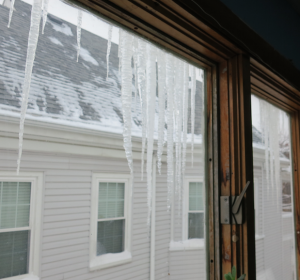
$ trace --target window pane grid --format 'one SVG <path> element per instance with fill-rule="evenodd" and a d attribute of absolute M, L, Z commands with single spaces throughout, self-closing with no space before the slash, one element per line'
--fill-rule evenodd
<path fill-rule="evenodd" d="M 27 227 L 29 226 L 30 206 L 31 186 L 31 182 L 1 182 L 0 189 L 0 229 Z"/>
<path fill-rule="evenodd" d="M 101 183 L 103 182 L 99 183 L 98 212 L 98 219 L 100 219 L 122 217 L 124 216 L 124 192 L 125 184 L 123 183 Z"/>
<path fill-rule="evenodd" d="M 203 190 L 203 186 L 202 182 L 190 182 L 189 185 L 189 210 L 204 210 Z"/>
<path fill-rule="evenodd" d="M 124 251 L 124 232 L 126 220 L 124 211 L 125 189 L 125 183 L 107 182 L 99 182 L 98 209 L 97 232 L 97 256 L 110 253 L 119 253 Z"/>
<path fill-rule="evenodd" d="M 0 279 L 28 273 L 29 249 L 30 242 L 29 241 L 30 231 L 28 230 L 26 231 L 10 232 L 0 233 Z"/>
<path fill-rule="evenodd" d="M 189 199 L 188 222 L 188 239 L 192 239 L 196 238 L 200 239 L 204 238 L 204 206 L 203 187 L 203 183 L 201 182 L 190 182 L 189 185 Z"/>

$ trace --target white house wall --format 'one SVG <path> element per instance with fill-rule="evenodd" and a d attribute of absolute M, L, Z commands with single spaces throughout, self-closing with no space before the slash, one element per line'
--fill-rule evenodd
<path fill-rule="evenodd" d="M 22 160 L 22 171 L 44 172 L 44 202 L 42 231 L 41 262 L 41 280 L 54 280 L 117 279 L 148 279 L 150 271 L 150 240 L 148 236 L 146 224 L 147 218 L 146 181 L 141 182 L 140 161 L 134 160 L 135 174 L 134 178 L 132 227 L 132 255 L 133 259 L 131 263 L 92 272 L 89 271 L 89 240 L 92 172 L 111 173 L 123 173 L 128 174 L 128 167 L 126 159 L 107 158 L 51 153 L 31 152 L 25 151 Z M 170 252 L 169 247 L 171 232 L 171 212 L 167 212 L 166 164 L 163 162 L 162 175 L 157 174 L 156 197 L 156 238 L 155 259 L 155 279 L 182 279 L 182 274 L 186 275 L 185 279 L 203 279 L 204 250 Z M 0 170 L 15 170 L 17 151 L 1 149 L 0 154 Z M 193 170 L 187 166 L 187 175 L 197 175 L 199 165 L 195 164 Z"/>
<path fill-rule="evenodd" d="M 140 166 L 140 153 L 136 152 L 134 162 L 135 175 L 134 179 L 133 202 L 132 255 L 133 259 L 131 263 L 121 265 L 92 272 L 89 271 L 89 240 L 92 172 L 129 174 L 128 165 L 122 149 L 118 148 L 119 140 L 111 141 L 112 147 L 108 149 L 109 141 L 108 137 L 86 135 L 87 143 L 83 144 L 84 137 L 75 133 L 71 136 L 67 131 L 60 135 L 58 131 L 52 131 L 53 139 L 44 138 L 37 134 L 38 128 L 27 126 L 25 132 L 32 132 L 26 136 L 25 143 L 26 150 L 22 159 L 21 168 L 23 172 L 29 171 L 44 172 L 44 208 L 42 229 L 41 264 L 41 280 L 63 280 L 118 279 L 123 280 L 130 279 L 149 280 L 150 270 L 150 238 L 147 232 L 147 207 L 146 180 L 141 181 Z M 205 279 L 205 249 L 170 251 L 169 247 L 172 231 L 171 212 L 167 212 L 167 193 L 166 162 L 162 164 L 162 175 L 156 174 L 156 209 L 155 254 L 155 280 L 163 279 L 174 280 L 178 279 L 193 280 L 200 280 Z M 291 268 L 291 253 L 294 249 L 291 241 L 292 225 L 292 216 L 286 213 L 284 218 L 275 220 L 273 212 L 275 207 L 268 197 L 268 193 L 262 178 L 262 160 L 257 157 L 254 161 L 255 166 L 254 175 L 259 185 L 259 208 L 262 212 L 258 225 L 262 228 L 261 237 L 256 241 L 257 263 L 257 269 L 258 275 L 264 275 L 265 268 L 269 266 L 281 266 L 286 273 L 287 279 L 292 279 L 293 275 Z M 17 126 L 11 123 L 6 131 L 2 130 L 0 137 L 6 141 L 0 141 L 0 170 L 16 170 L 17 149 Z M 280 248 L 281 255 L 270 251 L 268 242 L 274 242 L 274 232 L 269 233 L 267 229 L 268 223 L 273 224 L 278 222 L 278 231 L 283 230 L 284 242 L 280 247 L 273 248 L 277 253 Z M 180 241 L 182 233 L 182 217 L 176 213 L 174 217 L 173 234 L 175 241 Z M 202 165 L 196 161 L 193 169 L 187 161 L 186 177 L 192 177 L 201 176 Z M 45 152 L 40 151 L 40 143 L 44 144 Z M 110 158 L 108 152 L 102 154 L 101 149 L 112 152 Z M 139 143 L 134 143 L 135 151 L 138 151 Z M 67 153 L 63 153 L 64 147 L 68 147 Z M 85 156 L 86 147 L 91 148 Z M 199 152 L 196 157 L 199 161 Z"/>

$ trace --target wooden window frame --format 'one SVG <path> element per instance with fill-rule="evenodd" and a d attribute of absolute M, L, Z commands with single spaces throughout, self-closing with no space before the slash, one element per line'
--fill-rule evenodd
<path fill-rule="evenodd" d="M 298 170 L 300 155 L 300 87 L 299 72 L 282 57 L 267 43 L 241 21 L 221 1 L 189 0 L 68 0 L 82 7 L 130 30 L 149 39 L 153 42 L 172 51 L 205 70 L 206 76 L 206 138 L 207 142 L 206 161 L 206 183 L 207 187 L 206 198 L 209 204 L 207 214 L 208 227 L 207 236 L 207 275 L 210 280 L 222 280 L 224 274 L 231 270 L 232 265 L 236 265 L 238 274 L 247 273 L 246 279 L 256 280 L 255 249 L 255 224 L 253 178 L 251 103 L 251 91 L 286 110 L 292 114 L 292 125 L 296 219 L 296 227 L 298 244 L 297 255 L 300 259 L 300 169 Z M 246 222 L 242 225 L 219 225 L 219 195 L 238 195 L 248 180 L 252 181 L 245 197 Z M 232 242 L 233 233 L 239 237 L 238 242 Z M 299 260 L 297 268 L 300 272 Z M 286 82 L 282 77 L 291 82 Z"/>

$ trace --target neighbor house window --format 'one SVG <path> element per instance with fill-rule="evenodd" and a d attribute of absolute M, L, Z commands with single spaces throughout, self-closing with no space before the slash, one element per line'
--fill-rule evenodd
<path fill-rule="evenodd" d="M 130 212 L 131 214 L 129 191 L 131 184 L 130 176 L 111 174 L 94 174 L 93 182 L 92 205 L 91 235 L 90 250 L 91 256 L 90 269 L 92 270 L 120 264 L 131 260 L 130 245 L 130 233 L 131 229 Z"/>
<path fill-rule="evenodd" d="M 97 237 L 97 256 L 109 253 L 119 253 L 124 251 L 124 236 L 125 232 L 124 230 L 126 221 L 124 207 L 125 187 L 125 183 L 119 182 L 120 183 L 112 182 L 99 182 L 98 206 Z"/>
<path fill-rule="evenodd" d="M 11 177 L 0 177 L 0 279 L 8 279 L 17 276 L 29 274 L 33 274 L 38 275 L 38 267 L 39 263 L 38 246 L 40 223 L 40 215 L 41 209 L 39 209 L 41 202 L 36 202 L 37 196 L 41 191 L 38 183 L 42 181 L 40 176 L 30 178 L 26 175 L 15 178 Z M 38 254 L 35 256 L 35 251 Z"/>
<path fill-rule="evenodd" d="M 282 211 L 285 212 L 292 212 L 292 195 L 291 182 L 288 180 L 283 180 L 282 183 Z"/>
<path fill-rule="evenodd" d="M 204 225 L 205 221 L 204 210 L 204 197 L 203 182 L 189 182 L 189 195 L 188 200 L 189 198 L 188 213 L 188 239 L 200 238 L 204 238 Z"/>
<path fill-rule="evenodd" d="M 172 251 L 185 250 L 197 250 L 205 248 L 205 244 L 204 240 L 205 236 L 205 187 L 202 177 L 196 177 L 193 176 L 189 177 L 185 177 L 184 182 L 184 195 L 182 213 L 182 238 L 180 241 L 176 240 L 171 240 L 169 249 Z"/>

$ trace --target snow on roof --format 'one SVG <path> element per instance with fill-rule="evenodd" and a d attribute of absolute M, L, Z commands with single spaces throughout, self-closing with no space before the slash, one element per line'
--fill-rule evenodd
<path fill-rule="evenodd" d="M 30 119 L 98 130 L 119 133 L 123 131 L 123 123 L 121 103 L 121 88 L 119 72 L 118 45 L 112 42 L 110 56 L 109 77 L 106 81 L 106 60 L 107 40 L 86 30 L 82 29 L 80 58 L 77 64 L 76 59 L 76 26 L 68 22 L 49 14 L 46 25 L 44 35 L 40 34 L 33 70 L 27 114 Z M 30 24 L 31 5 L 18 0 L 15 3 L 15 9 L 12 20 L 11 27 L 7 29 L 8 15 L 8 8 L 0 5 L 0 114 L 20 116 L 21 96 L 27 49 L 27 41 Z M 132 134 L 136 136 L 141 136 L 141 113 L 139 99 L 138 97 L 136 107 L 134 98 L 135 92 L 133 79 Z M 201 82 L 197 81 L 196 104 L 197 112 L 202 112 L 201 96 Z M 195 135 L 201 135 L 201 114 L 196 113 L 195 128 Z M 190 131 L 191 122 L 190 117 L 188 126 Z"/>

